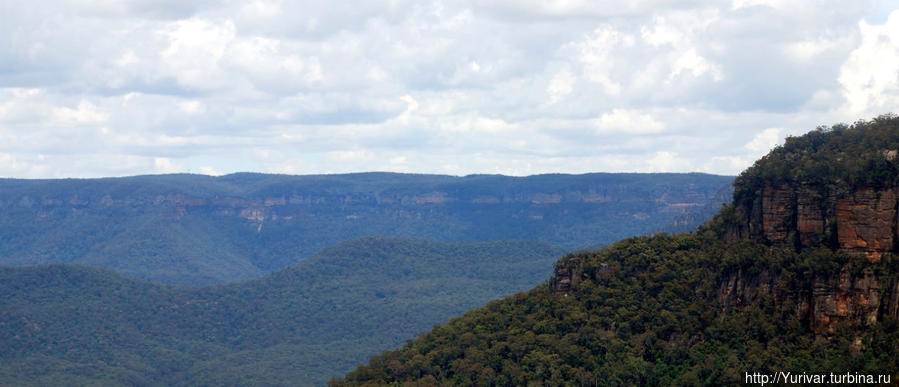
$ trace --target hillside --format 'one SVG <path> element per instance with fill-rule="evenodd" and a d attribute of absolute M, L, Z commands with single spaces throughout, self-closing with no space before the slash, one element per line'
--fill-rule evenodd
<path fill-rule="evenodd" d="M 731 177 L 696 174 L 622 174 L 542 175 L 519 178 L 493 175 L 452 176 L 379 173 L 306 176 L 243 174 L 215 177 L 196 175 L 169 175 L 98 179 L 30 180 L 0 179 L 0 264 L 20 266 L 47 263 L 77 263 L 111 269 L 128 276 L 165 283 L 201 285 L 253 278 L 302 261 L 327 247 L 346 240 L 371 236 L 419 238 L 442 241 L 535 240 L 571 249 L 591 245 L 604 245 L 627 236 L 646 234 L 676 223 L 678 227 L 692 228 L 708 218 L 690 215 L 711 203 L 716 208 L 720 199 L 715 193 L 732 182 Z"/>
<path fill-rule="evenodd" d="M 536 381 L 547 384 L 662 385 L 727 385 L 747 383 L 746 373 L 856 376 L 890 377 L 894 384 L 899 374 L 899 244 L 893 243 L 897 235 L 896 192 L 899 188 L 895 154 L 899 148 L 899 117 L 883 116 L 870 121 L 818 129 L 805 136 L 790 139 L 736 179 L 734 203 L 694 233 L 630 238 L 598 251 L 568 255 L 555 264 L 555 274 L 548 283 L 457 317 L 395 351 L 383 353 L 334 384 L 423 383 L 523 385 Z"/>
<path fill-rule="evenodd" d="M 203 288 L 163 286 L 122 277 L 109 271 L 77 265 L 51 265 L 22 268 L 0 267 L 0 371 L 0 385 L 57 385 L 62 384 L 149 385 L 322 384 L 374 354 L 397 345 L 438 323 L 490 300 L 532 287 L 549 274 L 550 263 L 562 253 L 559 249 L 535 242 L 440 243 L 420 240 L 368 238 L 339 244 L 301 263 L 256 280 Z"/>

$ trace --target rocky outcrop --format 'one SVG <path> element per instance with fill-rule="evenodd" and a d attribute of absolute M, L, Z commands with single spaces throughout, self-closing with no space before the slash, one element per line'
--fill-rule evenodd
<path fill-rule="evenodd" d="M 859 273 L 855 273 L 847 267 L 834 276 L 818 276 L 811 280 L 811 287 L 805 288 L 778 286 L 777 279 L 767 271 L 754 275 L 746 275 L 741 271 L 734 273 L 721 283 L 719 294 L 719 302 L 722 307 L 735 307 L 740 308 L 757 303 L 764 297 L 770 297 L 778 308 L 788 307 L 816 333 L 833 333 L 837 323 L 859 324 L 865 326 L 873 325 L 888 317 L 897 318 L 899 309 L 899 282 L 894 278 L 875 275 L 871 270 L 863 270 Z"/>
<path fill-rule="evenodd" d="M 811 284 L 798 293 L 787 293 L 778 289 L 767 272 L 750 278 L 737 272 L 721 285 L 720 297 L 729 305 L 741 306 L 752 302 L 767 293 L 780 305 L 795 305 L 795 312 L 808 322 L 810 328 L 819 333 L 832 332 L 835 323 L 844 322 L 873 324 L 887 316 L 897 317 L 899 297 L 899 282 L 893 277 L 874 274 L 873 268 L 888 254 L 899 254 L 897 215 L 899 196 L 896 188 L 863 187 L 851 190 L 847 188 L 836 192 L 822 192 L 821 188 L 800 184 L 765 185 L 752 200 L 737 208 L 745 222 L 739 229 L 746 230 L 742 235 L 775 247 L 802 249 L 824 246 L 845 253 L 850 260 L 838 273 L 829 275 L 821 274 L 812 279 Z"/>
<path fill-rule="evenodd" d="M 878 189 L 872 188 L 861 188 L 842 194 L 823 194 L 810 187 L 801 185 L 797 188 L 787 185 L 765 186 L 749 204 L 737 209 L 743 214 L 749 238 L 777 247 L 793 247 L 800 249 L 822 245 L 841 250 L 851 256 L 877 263 L 886 252 L 897 252 L 897 222 L 897 194 L 895 188 Z"/>
<path fill-rule="evenodd" d="M 860 275 L 853 275 L 847 270 L 843 270 L 837 278 L 824 279 L 816 278 L 813 285 L 809 311 L 809 322 L 813 330 L 819 333 L 827 331 L 832 332 L 836 322 L 858 322 L 868 325 L 875 324 L 888 314 L 896 318 L 894 310 L 891 314 L 888 308 L 882 308 L 884 302 L 898 295 L 887 293 L 887 298 L 883 298 L 884 290 L 891 290 L 883 286 L 882 280 L 868 271 Z"/>
<path fill-rule="evenodd" d="M 762 232 L 762 240 L 776 244 L 786 244 L 791 242 L 795 235 L 795 228 L 793 227 L 795 220 L 794 212 L 796 211 L 796 193 L 792 190 L 781 187 L 765 187 L 762 193 L 760 210 L 761 214 L 761 227 L 757 228 Z"/>
<path fill-rule="evenodd" d="M 560 261 L 556 264 L 554 276 L 552 278 L 550 284 L 551 290 L 557 294 L 568 294 L 576 287 L 583 274 L 582 263 L 580 258 L 574 257 L 569 257 Z"/>
<path fill-rule="evenodd" d="M 874 262 L 880 261 L 885 252 L 894 251 L 894 241 L 897 229 L 896 204 L 896 194 L 894 189 L 877 190 L 871 189 L 862 189 L 845 198 L 841 198 L 836 205 L 836 218 L 837 234 L 840 248 L 853 256 L 864 257 L 869 261 Z"/>

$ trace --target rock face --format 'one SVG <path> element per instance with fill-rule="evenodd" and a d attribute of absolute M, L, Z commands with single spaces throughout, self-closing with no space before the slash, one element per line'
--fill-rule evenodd
<path fill-rule="evenodd" d="M 721 283 L 719 293 L 719 302 L 725 307 L 731 306 L 740 308 L 758 301 L 764 296 L 770 296 L 778 306 L 791 305 L 795 308 L 795 312 L 816 333 L 833 333 L 836 323 L 847 322 L 865 325 L 873 325 L 889 316 L 896 318 L 899 310 L 899 281 L 894 278 L 877 276 L 870 270 L 855 274 L 848 268 L 843 268 L 836 277 L 816 277 L 812 279 L 810 288 L 797 292 L 793 289 L 777 286 L 776 279 L 766 271 L 754 276 L 747 276 L 741 271 L 734 273 Z"/>
<path fill-rule="evenodd" d="M 778 244 L 784 244 L 790 242 L 795 236 L 794 228 L 796 205 L 796 194 L 791 190 L 780 187 L 765 187 L 762 193 L 760 210 L 761 220 L 761 227 L 757 227 L 762 233 L 762 240 Z"/>
<path fill-rule="evenodd" d="M 897 295 L 887 292 L 888 297 L 883 297 L 885 288 L 879 278 L 867 272 L 859 276 L 855 276 L 844 270 L 836 280 L 816 278 L 813 284 L 812 300 L 809 311 L 810 325 L 817 332 L 832 331 L 834 323 L 845 321 L 860 321 L 866 324 L 875 324 L 879 319 L 880 311 L 884 310 L 886 314 L 895 315 L 895 308 L 890 312 L 889 304 L 890 298 L 895 299 Z"/>
<path fill-rule="evenodd" d="M 775 186 L 767 186 L 760 191 L 750 205 L 738 209 L 745 219 L 744 229 L 750 238 L 773 246 L 803 248 L 825 245 L 842 251 L 853 257 L 864 258 L 871 262 L 878 262 L 885 252 L 896 252 L 898 246 L 894 243 L 897 237 L 897 188 L 876 189 L 872 188 L 861 188 L 845 194 L 822 194 L 805 185 L 795 188 L 785 185 Z"/>
<path fill-rule="evenodd" d="M 798 235 L 800 245 L 805 247 L 821 245 L 825 242 L 825 234 L 828 218 L 826 215 L 820 198 L 811 197 L 810 195 L 798 195 L 796 201 L 796 228 Z"/>
<path fill-rule="evenodd" d="M 880 261 L 885 252 L 894 251 L 894 241 L 897 229 L 896 204 L 896 192 L 892 189 L 882 190 L 864 189 L 857 191 L 848 197 L 839 200 L 836 207 L 837 221 L 837 235 L 840 248 L 854 256 L 864 257 L 873 262 Z"/>
<path fill-rule="evenodd" d="M 561 260 L 556 266 L 554 275 L 551 280 L 550 286 L 553 291 L 558 294 L 566 294 L 570 293 L 583 276 L 582 264 L 580 259 L 575 257 L 571 257 Z"/>
<path fill-rule="evenodd" d="M 807 320 L 811 329 L 819 333 L 832 332 L 835 323 L 848 321 L 871 325 L 886 316 L 896 317 L 899 300 L 899 281 L 888 276 L 876 276 L 872 268 L 883 260 L 886 255 L 899 253 L 899 244 L 895 243 L 899 231 L 897 215 L 897 188 L 881 188 L 865 187 L 838 193 L 823 193 L 807 185 L 767 185 L 757 192 L 750 204 L 737 208 L 744 220 L 742 236 L 776 247 L 802 249 L 824 246 L 840 251 L 850 257 L 850 262 L 835 275 L 814 277 L 805 294 L 791 294 L 777 290 L 772 277 L 765 273 L 750 279 L 738 272 L 722 285 L 720 296 L 727 304 L 740 306 L 751 302 L 763 294 L 769 294 L 782 305 L 789 300 L 798 306 L 796 312 Z"/>

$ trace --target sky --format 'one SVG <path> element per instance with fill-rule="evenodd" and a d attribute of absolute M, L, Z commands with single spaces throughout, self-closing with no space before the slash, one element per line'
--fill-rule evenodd
<path fill-rule="evenodd" d="M 631 172 L 700 172 L 736 175 L 790 135 L 800 135 L 819 126 L 853 122 L 899 111 L 899 0 L 846 1 L 776 0 L 684 1 L 478 0 L 300 1 L 64 0 L 28 1 L 0 0 L 0 177 L 29 178 L 100 177 L 183 172 L 216 175 L 238 172 L 306 174 L 382 171 L 460 175 L 481 173 L 523 176 L 544 173 Z"/>

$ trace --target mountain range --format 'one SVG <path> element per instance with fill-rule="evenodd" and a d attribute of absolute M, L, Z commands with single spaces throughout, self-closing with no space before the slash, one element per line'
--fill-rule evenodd
<path fill-rule="evenodd" d="M 715 208 L 725 201 L 733 177 L 698 174 L 600 174 L 515 177 L 492 175 L 453 176 L 382 173 L 297 176 L 242 173 L 217 177 L 197 175 L 161 175 L 120 178 L 34 180 L 0 179 L 0 264 L 20 266 L 50 263 L 74 263 L 110 269 L 127 276 L 161 283 L 205 285 L 255 278 L 299 262 L 336 243 L 363 237 L 403 237 L 449 242 L 511 240 L 535 240 L 571 250 L 607 244 L 626 236 L 647 234 L 663 229 L 691 229 L 712 214 L 701 210 Z"/>

